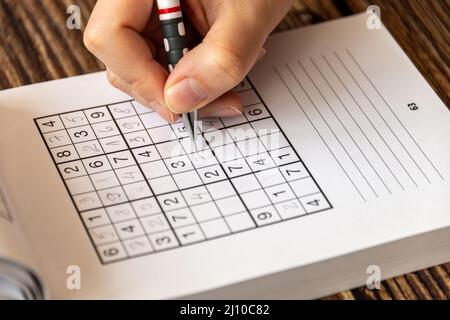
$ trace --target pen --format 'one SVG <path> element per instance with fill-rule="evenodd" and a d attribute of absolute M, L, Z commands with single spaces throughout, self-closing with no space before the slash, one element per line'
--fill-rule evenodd
<path fill-rule="evenodd" d="M 169 71 L 172 72 L 177 64 L 188 51 L 185 27 L 181 7 L 180 0 L 157 0 L 162 31 L 164 39 L 164 46 L 167 53 Z M 197 129 L 198 111 L 193 111 L 195 112 L 185 113 L 181 116 L 185 127 L 189 134 L 195 150 L 196 150 Z"/>

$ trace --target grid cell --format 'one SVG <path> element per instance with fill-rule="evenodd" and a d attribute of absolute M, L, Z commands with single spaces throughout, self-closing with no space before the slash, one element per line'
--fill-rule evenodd
<path fill-rule="evenodd" d="M 200 204 L 207 202 L 213 201 L 208 190 L 203 186 L 199 186 L 201 187 L 192 188 L 182 191 L 182 193 L 185 199 L 189 206 L 192 206 Z"/>
<path fill-rule="evenodd" d="M 198 242 L 205 240 L 205 238 L 201 230 L 198 225 L 193 225 L 189 226 L 175 229 L 175 231 L 182 245 L 186 245 Z"/>
<path fill-rule="evenodd" d="M 111 188 L 120 185 L 120 183 L 113 171 L 106 171 L 104 172 L 103 172 L 91 175 L 90 177 L 94 185 L 96 190 L 99 190 Z"/>
<path fill-rule="evenodd" d="M 152 234 L 148 236 L 152 244 L 156 251 L 161 251 L 180 246 L 179 245 L 177 239 L 172 231 L 165 231 L 160 233 L 154 234 Z"/>
<path fill-rule="evenodd" d="M 148 198 L 131 202 L 131 204 L 135 212 L 138 217 L 143 217 L 156 214 L 161 213 L 161 210 L 155 198 L 154 197 L 150 197 Z"/>
<path fill-rule="evenodd" d="M 44 138 L 47 144 L 47 145 L 50 149 L 64 146 L 68 145 L 72 143 L 70 138 L 66 130 L 61 130 L 59 131 L 51 132 L 44 134 L 43 135 Z"/>
<path fill-rule="evenodd" d="M 126 150 L 128 148 L 122 136 L 111 136 L 113 137 L 103 138 L 99 140 L 102 147 L 105 153 L 112 153 Z"/>
<path fill-rule="evenodd" d="M 80 161 L 72 161 L 74 162 L 70 162 L 58 165 L 59 170 L 64 180 L 65 179 L 69 179 L 82 176 L 87 174 L 87 173 L 82 162 Z"/>
<path fill-rule="evenodd" d="M 83 111 L 78 111 L 74 112 L 67 113 L 60 115 L 60 116 L 64 125 L 66 129 L 83 126 L 88 125 L 89 125 L 89 123 Z"/>
<path fill-rule="evenodd" d="M 152 144 L 152 140 L 147 132 L 148 131 L 138 131 L 133 133 L 125 134 L 124 136 L 127 143 L 129 147 L 133 149 L 136 148 L 147 146 Z"/>
<path fill-rule="evenodd" d="M 164 126 L 148 129 L 148 132 L 154 143 L 159 143 L 171 141 L 177 139 L 177 135 L 175 133 L 172 129 L 170 125 L 166 125 Z"/>
<path fill-rule="evenodd" d="M 109 106 L 109 109 L 112 115 L 115 119 L 120 119 L 129 117 L 137 115 L 136 114 L 136 113 L 131 102 L 126 102 L 122 103 L 116 104 Z"/>
<path fill-rule="evenodd" d="M 270 117 L 270 115 L 265 107 L 262 103 L 258 103 L 258 104 L 250 106 L 244 108 L 244 113 L 247 118 L 250 122 Z"/>
<path fill-rule="evenodd" d="M 129 257 L 133 257 L 140 256 L 154 252 L 153 251 L 153 249 L 147 237 L 143 236 L 145 237 L 140 237 L 135 239 L 127 240 L 122 242 L 125 249 Z"/>
<path fill-rule="evenodd" d="M 230 228 L 233 232 L 238 232 L 251 229 L 256 227 L 255 224 L 251 218 L 248 214 L 249 213 L 240 213 L 242 214 L 237 214 L 230 216 L 228 216 L 225 218 Z"/>
<path fill-rule="evenodd" d="M 75 178 L 66 180 L 66 184 L 69 191 L 72 195 L 76 195 L 84 193 L 88 193 L 94 191 L 95 191 L 94 187 L 89 177 L 87 176 L 82 176 Z"/>
<path fill-rule="evenodd" d="M 155 195 L 156 195 L 173 192 L 177 190 L 178 190 L 177 186 L 174 180 L 171 176 L 163 176 L 165 177 L 156 178 L 149 180 L 149 182 L 152 188 Z"/>
<path fill-rule="evenodd" d="M 98 191 L 98 194 L 104 206 L 109 206 L 127 202 L 127 198 L 124 191 L 122 187 L 114 187 L 116 188 L 112 188 Z"/>
<path fill-rule="evenodd" d="M 68 129 L 67 131 L 73 143 L 79 143 L 94 140 L 96 139 L 96 136 L 90 125 L 79 127 Z"/>
<path fill-rule="evenodd" d="M 133 210 L 133 209 L 129 203 L 124 203 L 126 204 L 117 205 L 106 208 L 109 217 L 113 223 L 121 222 L 129 220 L 136 218 L 136 216 Z"/>
<path fill-rule="evenodd" d="M 104 208 L 85 212 L 81 213 L 81 215 L 86 227 L 89 229 L 101 226 L 107 225 L 111 223 L 105 210 Z"/>
<path fill-rule="evenodd" d="M 142 218 L 140 220 L 147 235 L 158 233 L 164 231 L 170 230 L 170 226 L 164 214 L 158 214 L 154 215 Z"/>
<path fill-rule="evenodd" d="M 65 129 L 64 125 L 59 116 L 50 116 L 52 117 L 48 117 L 37 119 L 36 118 L 36 122 L 41 133 L 44 134 L 50 132 L 58 131 L 63 130 Z"/>
<path fill-rule="evenodd" d="M 95 108 L 92 108 L 84 110 L 84 112 L 90 124 L 94 124 L 102 122 L 104 122 L 112 120 L 111 116 L 107 108 L 108 107 L 99 107 Z"/>
<path fill-rule="evenodd" d="M 91 141 L 75 144 L 76 149 L 81 159 L 82 158 L 88 158 L 102 155 L 104 152 L 98 140 L 95 140 Z"/>
<path fill-rule="evenodd" d="M 204 233 L 206 237 L 206 238 L 211 239 L 223 236 L 231 233 L 231 232 L 224 219 L 220 218 L 221 219 L 218 219 L 201 223 L 200 226 Z"/>
<path fill-rule="evenodd" d="M 173 175 L 173 179 L 174 179 L 179 189 L 185 189 L 195 187 L 201 185 L 202 185 L 202 181 L 196 171 L 189 171 L 180 173 Z"/>
<path fill-rule="evenodd" d="M 144 126 L 140 120 L 141 119 L 137 116 L 132 116 L 134 117 L 129 117 L 120 119 L 116 119 L 116 121 L 121 132 L 124 134 L 140 131 L 145 130 Z"/>
<path fill-rule="evenodd" d="M 131 201 L 145 198 L 153 196 L 153 194 L 148 185 L 147 182 L 143 181 L 141 182 L 133 183 L 131 184 L 123 185 L 123 188 L 126 194 L 127 198 Z"/>
<path fill-rule="evenodd" d="M 208 202 L 203 204 L 197 205 L 191 207 L 192 212 L 198 222 L 202 222 L 219 218 L 221 217 L 221 214 L 214 203 L 212 202 Z"/>

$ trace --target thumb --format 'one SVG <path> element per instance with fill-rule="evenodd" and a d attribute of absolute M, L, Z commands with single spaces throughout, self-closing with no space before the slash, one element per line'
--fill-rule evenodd
<path fill-rule="evenodd" d="M 229 14 L 219 17 L 213 25 L 201 44 L 185 55 L 179 62 L 167 81 L 165 88 L 165 96 L 166 104 L 174 113 L 186 113 L 200 108 L 213 101 L 239 84 L 251 69 L 260 54 L 261 49 L 270 31 L 266 31 L 255 24 L 254 18 L 247 22 L 239 21 L 238 14 Z"/>

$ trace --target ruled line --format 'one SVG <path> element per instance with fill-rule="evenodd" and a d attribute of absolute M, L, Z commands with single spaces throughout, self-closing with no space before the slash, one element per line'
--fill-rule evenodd
<path fill-rule="evenodd" d="M 312 81 L 318 92 L 319 92 L 323 99 L 327 104 L 329 108 L 346 132 L 359 151 L 371 168 L 381 182 L 389 193 L 392 194 L 391 190 L 381 176 L 360 146 L 355 139 L 343 122 L 342 120 L 335 111 L 328 100 L 318 86 L 315 81 Z M 336 93 L 329 82 L 324 75 L 322 71 L 318 66 L 312 57 L 309 58 L 311 62 L 322 78 L 327 84 L 331 89 L 339 100 L 343 107 L 348 111 L 344 105 L 342 101 Z M 311 80 L 313 78 L 308 75 Z"/>
<path fill-rule="evenodd" d="M 380 138 L 386 146 L 397 161 L 407 175 L 411 180 L 416 187 L 418 187 L 418 184 L 408 171 L 404 166 L 390 146 L 381 134 L 378 129 L 372 121 L 364 110 L 361 105 L 357 100 L 354 95 L 350 90 L 341 77 L 334 68 L 332 68 L 334 72 L 344 87 L 365 117 L 377 133 Z M 341 63 L 342 65 L 342 61 L 338 58 L 340 57 L 336 56 Z"/>
<path fill-rule="evenodd" d="M 397 120 L 411 139 L 429 163 L 440 177 L 443 180 L 445 180 L 442 174 L 441 173 L 427 155 L 423 150 L 407 128 L 394 111 L 390 103 L 387 102 L 387 100 L 381 93 L 370 78 L 367 73 L 362 67 L 361 65 L 354 56 L 349 49 L 346 49 L 347 53 L 358 67 L 361 72 L 365 77 L 374 89 Z"/>
<path fill-rule="evenodd" d="M 276 74 L 277 74 L 281 81 L 289 92 L 292 97 L 296 102 L 298 106 L 301 110 L 312 126 L 329 151 L 336 161 L 345 175 L 348 179 L 354 188 L 363 200 L 363 201 L 367 202 L 366 198 L 363 195 L 341 163 L 332 150 L 313 122 L 305 111 L 302 105 L 289 86 L 283 78 L 278 70 L 274 65 L 273 68 Z M 292 74 L 292 72 L 288 67 L 288 69 Z M 301 88 L 306 92 L 303 87 Z"/>
<path fill-rule="evenodd" d="M 322 119 L 329 129 L 344 151 L 352 162 L 359 173 L 368 185 L 376 197 L 380 197 L 376 191 L 361 170 L 347 149 L 338 137 L 336 133 L 332 128 L 319 109 L 316 104 L 301 84 L 297 76 L 293 73 L 291 68 L 286 64 L 287 67 L 293 75 L 295 79 L 303 89 Z M 301 62 L 297 61 L 299 65 L 312 83 L 320 93 L 320 92 L 313 80 Z"/>
<path fill-rule="evenodd" d="M 387 122 L 386 120 L 382 115 L 372 100 L 364 90 L 361 85 L 355 77 L 348 67 L 341 58 L 337 52 L 335 52 L 336 57 L 338 58 L 346 70 L 352 78 L 359 88 L 370 104 L 376 112 L 399 143 L 415 165 L 423 175 L 429 183 L 432 183 L 420 166 L 418 164 L 414 158 L 410 153 L 396 134 L 392 128 Z"/>
<path fill-rule="evenodd" d="M 343 102 L 339 95 L 337 93 L 335 89 L 326 78 L 325 76 L 324 78 L 338 99 L 345 109 L 346 111 L 352 119 L 371 146 L 385 166 L 399 185 L 403 191 L 405 190 L 404 186 L 402 184 L 389 166 L 379 152 L 360 125 L 356 120 L 353 115 L 348 109 L 348 108 Z M 332 66 L 330 62 L 326 56 L 322 55 L 323 60 L 324 60 L 329 67 L 331 71 L 335 74 L 338 80 L 345 89 L 347 89 L 343 83 L 341 78 L 338 75 L 336 71 Z M 350 93 L 351 98 L 355 101 L 355 100 L 351 94 Z"/>

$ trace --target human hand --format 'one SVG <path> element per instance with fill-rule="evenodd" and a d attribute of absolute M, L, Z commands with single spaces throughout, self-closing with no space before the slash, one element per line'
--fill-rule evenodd
<path fill-rule="evenodd" d="M 98 0 L 90 19 L 84 37 L 85 46 L 106 65 L 108 78 L 112 85 L 122 90 L 144 105 L 156 111 L 169 122 L 174 122 L 179 118 L 178 114 L 200 109 L 200 117 L 219 117 L 236 116 L 242 112 L 242 102 L 238 95 L 230 91 L 239 84 L 257 61 L 265 52 L 263 46 L 266 38 L 284 16 L 292 4 L 292 0 L 186 0 L 182 2 L 187 32 L 192 50 L 184 56 L 170 75 L 166 68 L 167 64 L 157 7 L 155 0 Z"/>

